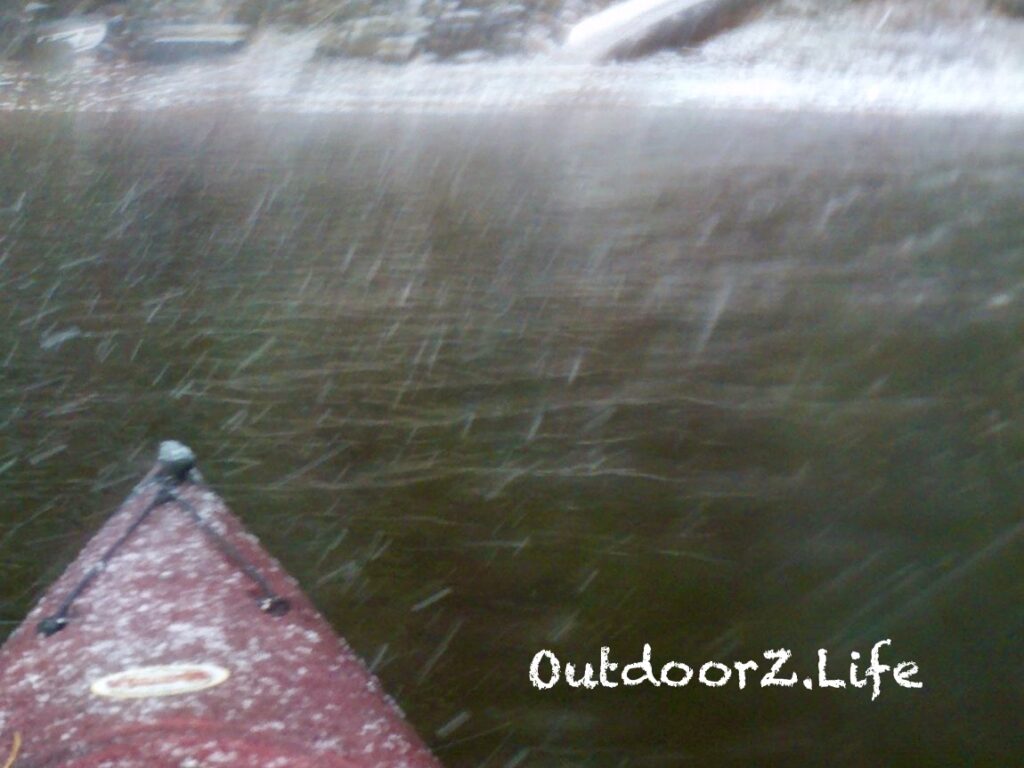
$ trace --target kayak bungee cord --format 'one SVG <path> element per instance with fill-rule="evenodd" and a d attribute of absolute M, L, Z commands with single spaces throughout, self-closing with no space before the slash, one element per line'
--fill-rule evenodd
<path fill-rule="evenodd" d="M 191 518 L 204 534 L 208 536 L 222 553 L 240 570 L 258 586 L 263 593 L 258 600 L 259 609 L 273 616 L 284 615 L 289 609 L 290 605 L 286 599 L 276 594 L 260 571 L 245 558 L 243 554 L 218 532 L 208 521 L 204 519 L 190 502 L 179 496 L 171 489 L 170 498 L 189 513 Z"/>
<path fill-rule="evenodd" d="M 49 637 L 62 630 L 70 621 L 68 614 L 74 603 L 88 587 L 107 567 L 117 552 L 131 537 L 156 508 L 172 502 L 184 509 L 193 521 L 227 559 L 259 587 L 261 594 L 258 599 L 259 610 L 274 616 L 281 616 L 289 611 L 290 603 L 274 591 L 264 576 L 244 555 L 201 516 L 195 506 L 178 494 L 176 488 L 190 478 L 197 486 L 194 454 L 188 447 L 175 441 L 161 443 L 159 455 L 160 469 L 153 482 L 159 485 L 154 497 L 122 534 L 87 571 L 66 597 L 56 612 L 39 622 L 37 629 L 40 634 Z"/>
<path fill-rule="evenodd" d="M 98 562 L 91 566 L 79 582 L 75 585 L 54 614 L 41 620 L 37 628 L 39 633 L 48 637 L 62 630 L 69 622 L 68 613 L 76 600 L 99 574 L 105 569 L 115 554 L 141 525 L 154 509 L 171 499 L 167 486 L 161 483 L 159 489 L 152 500 L 135 519 L 128 528 L 107 550 L 100 558 Z"/>

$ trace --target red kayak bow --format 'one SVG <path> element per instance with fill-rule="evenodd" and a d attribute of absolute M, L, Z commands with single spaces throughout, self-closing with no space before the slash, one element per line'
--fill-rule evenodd
<path fill-rule="evenodd" d="M 156 466 L 91 541 L 0 650 L 0 768 L 441 768 L 372 676 L 314 608 L 295 582 L 200 480 L 191 451 L 178 443 L 164 443 Z"/>

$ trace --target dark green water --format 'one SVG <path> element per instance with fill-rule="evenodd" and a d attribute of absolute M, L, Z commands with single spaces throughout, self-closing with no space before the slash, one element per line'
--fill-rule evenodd
<path fill-rule="evenodd" d="M 295 575 L 339 630 L 369 661 L 447 766 L 1006 766 L 1017 762 L 1022 675 L 1024 421 L 1024 126 L 1002 121 L 794 117 L 654 111 L 626 114 L 556 112 L 495 117 L 268 117 L 196 112 L 144 116 L 0 115 L 0 556 L 2 628 L 6 634 L 149 465 L 157 440 L 175 436 L 195 447 L 207 478 Z M 627 663 L 651 642 L 656 662 L 760 659 L 763 649 L 791 647 L 799 673 L 812 673 L 819 646 L 842 662 L 884 637 L 894 640 L 885 660 L 916 659 L 925 689 L 841 690 L 701 688 L 534 691 L 526 674 L 534 652 L 550 647 L 565 661 L 596 661 L 602 644 Z"/>

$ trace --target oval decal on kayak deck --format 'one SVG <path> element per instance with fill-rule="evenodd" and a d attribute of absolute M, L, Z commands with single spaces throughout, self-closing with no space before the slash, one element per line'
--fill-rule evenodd
<path fill-rule="evenodd" d="M 158 697 L 180 695 L 204 690 L 222 684 L 231 674 L 224 668 L 213 664 L 203 663 L 201 664 L 175 664 L 132 668 L 100 678 L 91 684 L 91 690 L 94 695 L 111 698 L 124 699 Z"/>

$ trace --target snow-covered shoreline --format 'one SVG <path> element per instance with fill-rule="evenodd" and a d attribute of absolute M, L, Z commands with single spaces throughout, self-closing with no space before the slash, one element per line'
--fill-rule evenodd
<path fill-rule="evenodd" d="M 81 60 L 63 71 L 40 72 L 10 64 L 0 66 L 0 111 L 150 111 L 171 108 L 215 106 L 261 112 L 328 113 L 367 112 L 496 112 L 537 108 L 647 108 L 682 107 L 895 114 L 1024 115 L 1024 23 L 992 16 L 949 21 L 925 27 L 900 25 L 890 18 L 842 15 L 799 20 L 771 14 L 685 53 L 664 53 L 635 62 L 599 65 L 561 60 L 556 56 L 459 62 L 417 61 L 400 66 L 362 62 L 317 60 L 313 55 L 318 39 L 312 34 L 264 33 L 242 54 L 224 59 L 167 66 Z"/>

